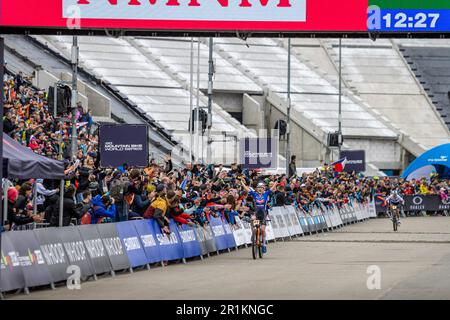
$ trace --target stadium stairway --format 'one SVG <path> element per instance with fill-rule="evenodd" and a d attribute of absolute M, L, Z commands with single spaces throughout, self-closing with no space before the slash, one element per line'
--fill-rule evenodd
<path fill-rule="evenodd" d="M 444 40 L 419 42 L 402 40 L 397 43 L 400 51 L 410 67 L 415 76 L 448 128 L 450 128 L 450 41 Z"/>

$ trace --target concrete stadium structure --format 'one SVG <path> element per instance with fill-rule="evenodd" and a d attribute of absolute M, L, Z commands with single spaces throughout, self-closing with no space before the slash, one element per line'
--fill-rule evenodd
<path fill-rule="evenodd" d="M 419 74 L 414 63 L 422 64 L 422 68 L 429 69 L 428 61 L 433 59 L 433 55 L 443 56 L 450 46 L 447 40 L 368 40 L 343 39 L 343 95 L 342 104 L 344 149 L 366 149 L 367 174 L 380 174 L 380 170 L 398 174 L 416 157 L 433 146 L 449 141 L 450 134 L 447 117 L 450 113 L 449 103 L 445 96 L 445 74 L 435 73 L 431 75 Z M 189 120 L 189 90 L 195 91 L 197 41 L 200 41 L 200 107 L 207 105 L 208 38 L 194 39 L 194 87 L 190 88 L 190 38 L 168 38 L 132 37 L 115 38 L 95 37 L 79 37 L 81 66 L 97 78 L 115 87 L 118 93 L 133 103 L 141 112 L 160 125 L 186 149 L 190 143 L 187 131 Z M 215 38 L 214 45 L 213 139 L 218 141 L 212 144 L 214 162 L 229 162 L 237 159 L 233 154 L 237 148 L 237 138 L 247 135 L 257 135 L 260 129 L 273 129 L 277 121 L 286 117 L 287 105 L 287 39 L 249 39 L 245 41 L 235 38 Z M 337 152 L 326 147 L 327 134 L 338 129 L 338 41 L 319 39 L 292 39 L 292 154 L 297 154 L 298 167 L 313 167 L 336 158 Z M 71 38 L 59 36 L 33 37 L 48 49 L 68 58 L 70 54 Z M 198 150 L 206 160 L 206 137 Z M 415 48 L 419 45 L 429 53 L 425 58 Z M 280 153 L 284 154 L 284 143 L 280 142 Z M 412 61 L 418 54 L 422 58 Z M 14 48 L 14 41 L 8 42 Z"/>

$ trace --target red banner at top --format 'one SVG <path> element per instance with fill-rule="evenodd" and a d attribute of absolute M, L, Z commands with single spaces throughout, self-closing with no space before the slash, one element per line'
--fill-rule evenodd
<path fill-rule="evenodd" d="M 10 27 L 65 29 L 114 29 L 164 31 L 263 31 L 274 32 L 278 31 L 299 32 L 362 32 L 367 31 L 367 18 L 368 0 L 351 0 L 343 1 L 321 0 L 0 0 L 0 25 Z"/>

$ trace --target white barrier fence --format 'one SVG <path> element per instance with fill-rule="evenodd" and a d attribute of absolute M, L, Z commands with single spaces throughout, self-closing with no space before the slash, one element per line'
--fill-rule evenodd
<path fill-rule="evenodd" d="M 272 208 L 269 212 L 269 220 L 266 225 L 266 239 L 269 241 L 288 238 L 335 229 L 348 224 L 359 222 L 372 218 L 376 218 L 375 207 L 374 203 L 367 204 L 363 204 L 355 202 L 351 202 L 344 205 L 340 208 L 335 207 L 329 208 L 323 207 L 313 207 L 307 214 L 300 209 L 296 208 L 292 205 Z M 237 222 L 233 229 L 234 238 L 237 246 L 239 246 L 251 244 L 251 239 L 252 231 L 249 223 L 236 218 Z"/>
<path fill-rule="evenodd" d="M 2 233 L 2 258 L 0 286 L 0 293 L 16 290 L 42 286 L 67 280 L 66 268 L 70 264 L 77 265 L 86 277 L 107 273 L 112 274 L 119 270 L 132 270 L 137 267 L 145 267 L 149 269 L 151 264 L 175 260 L 181 260 L 186 263 L 187 258 L 200 257 L 233 249 L 245 245 L 251 244 L 252 232 L 250 224 L 237 218 L 234 226 L 218 218 L 211 218 L 210 225 L 203 227 L 178 226 L 171 220 L 171 241 L 162 241 L 165 237 L 161 232 L 156 221 L 152 220 L 130 221 L 117 223 L 57 228 L 45 228 L 37 230 L 14 231 Z M 274 241 L 335 229 L 346 224 L 360 222 L 374 215 L 370 206 L 356 203 L 347 204 L 339 208 L 312 207 L 308 214 L 292 206 L 277 207 L 270 210 L 269 219 L 267 223 L 267 240 Z M 14 263 L 18 258 L 31 259 L 30 252 L 34 253 L 33 263 L 26 264 Z M 56 259 L 52 252 L 48 251 L 50 247 L 61 248 Z M 112 238 L 114 250 L 110 250 Z M 92 248 L 93 243 L 100 247 Z"/>

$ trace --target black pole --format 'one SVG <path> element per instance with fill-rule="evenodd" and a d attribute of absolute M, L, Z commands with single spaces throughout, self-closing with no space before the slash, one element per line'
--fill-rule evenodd
<path fill-rule="evenodd" d="M 4 108 L 3 101 L 3 89 L 4 85 L 3 81 L 4 75 L 4 39 L 0 36 L 0 79 L 1 83 L 0 102 L 0 162 L 2 165 L 2 170 L 0 170 L 0 181 L 3 182 L 3 118 L 4 114 L 3 109 Z M 4 226 L 4 218 L 3 205 L 0 205 L 0 226 Z M 0 195 L 3 195 L 3 183 L 1 183 L 0 190 Z M 0 249 L 1 247 L 1 236 L 0 238 Z M 5 198 L 4 201 L 8 201 Z"/>
<path fill-rule="evenodd" d="M 289 36 L 288 43 L 288 55 L 287 78 L 287 98 L 288 102 L 287 109 L 287 120 L 286 143 L 286 148 L 285 152 L 286 164 L 286 176 L 289 177 L 289 172 L 291 152 L 290 129 L 291 131 L 291 39 Z"/>
<path fill-rule="evenodd" d="M 208 165 L 212 163 L 212 143 L 211 139 L 212 117 L 212 108 L 213 86 L 214 67 L 213 56 L 213 46 L 214 42 L 212 36 L 209 39 L 209 59 L 208 66 L 209 64 L 208 79 L 208 104 L 207 133 L 207 163 Z"/>

